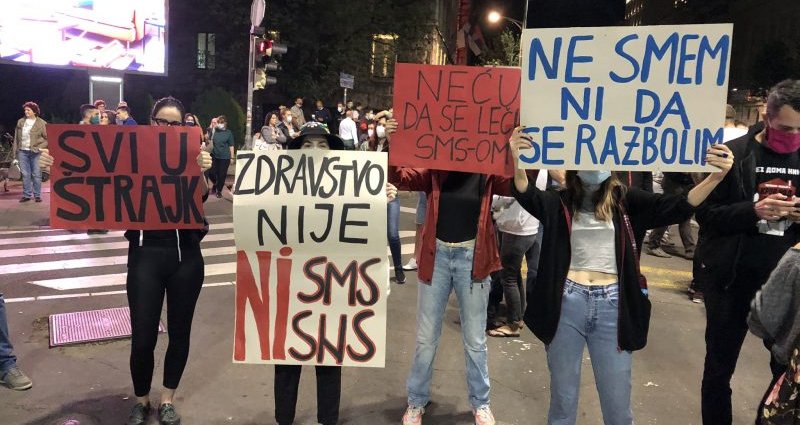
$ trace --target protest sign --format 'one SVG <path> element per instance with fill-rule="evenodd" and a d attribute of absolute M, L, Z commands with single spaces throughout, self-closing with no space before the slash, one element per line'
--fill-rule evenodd
<path fill-rule="evenodd" d="M 704 161 L 706 149 L 712 144 L 722 142 L 731 48 L 732 24 L 548 29 L 524 30 L 522 38 L 522 103 L 521 122 L 534 139 L 534 148 L 520 154 L 522 168 L 690 171 L 716 171 Z"/>
<path fill-rule="evenodd" d="M 361 152 L 300 150 L 244 152 L 238 154 L 234 189 L 234 223 L 237 254 L 237 265 L 234 348 L 233 362 L 240 363 L 296 364 L 383 367 L 385 359 L 386 301 L 388 287 L 386 169 L 386 154 Z"/>
<path fill-rule="evenodd" d="M 205 183 L 196 159 L 200 151 L 200 130 L 196 128 L 140 126 L 54 125 L 47 125 L 50 154 L 56 159 L 51 171 L 52 184 L 50 218 L 52 227 L 65 229 L 158 230 L 200 228 L 204 226 L 201 189 Z"/>
<path fill-rule="evenodd" d="M 399 124 L 397 131 L 392 137 L 390 159 L 390 165 L 447 170 L 452 170 L 509 176 L 513 174 L 513 162 L 509 152 L 508 139 L 519 121 L 520 83 L 520 68 L 490 67 L 445 66 L 410 64 L 397 64 L 395 71 L 394 100 L 394 112 Z"/>

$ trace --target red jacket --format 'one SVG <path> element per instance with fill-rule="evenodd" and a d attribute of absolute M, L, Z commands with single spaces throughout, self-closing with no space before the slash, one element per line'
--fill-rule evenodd
<path fill-rule="evenodd" d="M 420 169 L 401 167 L 389 167 L 389 181 L 397 186 L 398 190 L 427 192 L 428 204 L 426 222 L 421 235 L 422 239 L 421 252 L 417 252 L 418 274 L 419 280 L 427 284 L 431 283 L 435 260 L 437 223 L 439 210 L 440 188 L 442 183 L 448 174 L 447 171 Z M 510 196 L 512 179 L 500 176 L 487 176 L 482 199 L 475 246 L 472 275 L 474 280 L 483 280 L 493 272 L 502 269 L 493 222 L 491 212 L 492 195 Z"/>

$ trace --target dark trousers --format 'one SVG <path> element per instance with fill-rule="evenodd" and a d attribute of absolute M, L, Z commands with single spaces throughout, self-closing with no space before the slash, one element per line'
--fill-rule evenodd
<path fill-rule="evenodd" d="M 750 304 L 756 293 L 765 282 L 768 276 L 762 276 L 740 271 L 736 279 L 727 291 L 715 284 L 708 283 L 703 290 L 707 317 L 707 324 L 705 336 L 706 344 L 706 355 L 701 394 L 702 416 L 704 425 L 728 425 L 732 423 L 731 389 L 730 382 L 736 367 L 742 345 L 748 330 L 747 319 L 750 309 Z M 786 366 L 779 364 L 772 356 L 770 364 L 773 375 L 777 376 L 785 371 Z"/>
<path fill-rule="evenodd" d="M 212 161 L 211 176 L 212 176 L 211 180 L 214 184 L 214 189 L 217 193 L 221 193 L 224 188 L 225 183 L 227 175 L 227 171 L 230 164 L 230 159 L 221 159 L 213 158 Z"/>
<path fill-rule="evenodd" d="M 316 366 L 317 396 L 317 422 L 323 425 L 334 425 L 338 422 L 341 390 L 341 367 L 329 366 Z M 300 365 L 276 365 L 274 389 L 275 399 L 275 415 L 278 425 L 288 425 L 294 423 L 300 378 L 302 369 Z"/>
<path fill-rule="evenodd" d="M 132 336 L 130 367 L 136 397 L 147 396 L 150 392 L 154 366 L 154 350 L 156 346 L 159 325 L 165 294 L 167 299 L 167 322 L 169 342 L 165 357 L 163 385 L 169 389 L 177 389 L 188 359 L 191 328 L 194 311 L 202 287 L 204 276 L 204 262 L 199 245 L 194 247 L 181 247 L 179 260 L 178 247 L 147 246 L 147 240 L 143 247 L 131 246 L 129 253 L 127 284 L 127 293 L 131 316 Z"/>
<path fill-rule="evenodd" d="M 501 250 L 500 254 L 503 268 L 500 273 L 500 277 L 508 311 L 507 316 L 509 322 L 519 322 L 525 310 L 525 286 L 521 277 L 521 266 L 524 255 L 527 265 L 527 276 L 524 282 L 529 286 L 534 284 L 536 279 L 541 242 L 539 234 L 522 236 L 505 233 L 502 237 Z"/>
<path fill-rule="evenodd" d="M 701 231 L 699 234 L 695 254 L 693 258 L 693 278 L 691 284 L 691 288 L 698 292 L 703 292 L 705 285 L 703 279 L 704 273 L 702 272 L 703 264 L 703 253 L 702 246 L 704 242 L 704 236 Z"/>
<path fill-rule="evenodd" d="M 687 220 L 679 224 L 679 232 L 685 251 L 692 252 L 695 250 L 695 241 L 691 226 L 691 220 Z M 691 190 L 691 186 L 677 184 L 666 178 L 662 182 L 663 194 L 674 195 L 686 195 Z M 662 239 L 668 228 L 669 227 L 663 227 L 652 230 L 648 241 L 648 245 L 655 248 L 660 247 Z"/>

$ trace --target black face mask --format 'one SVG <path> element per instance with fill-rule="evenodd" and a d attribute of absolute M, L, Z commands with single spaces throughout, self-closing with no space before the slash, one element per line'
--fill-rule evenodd
<path fill-rule="evenodd" d="M 188 126 L 192 127 L 196 126 L 196 123 L 194 122 L 186 122 L 185 125 Z"/>

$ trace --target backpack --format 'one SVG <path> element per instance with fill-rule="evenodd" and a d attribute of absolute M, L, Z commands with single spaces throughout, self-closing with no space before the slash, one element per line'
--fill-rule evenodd
<path fill-rule="evenodd" d="M 759 411 L 760 425 L 800 425 L 800 371 L 798 366 L 800 366 L 800 348 L 795 344 L 787 370 L 774 383 L 769 389 L 760 407 Z"/>

